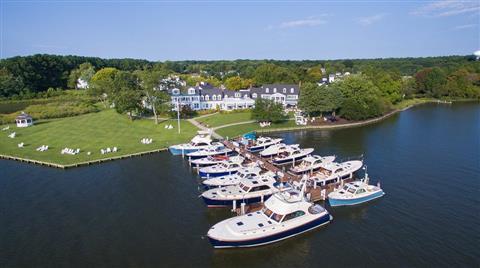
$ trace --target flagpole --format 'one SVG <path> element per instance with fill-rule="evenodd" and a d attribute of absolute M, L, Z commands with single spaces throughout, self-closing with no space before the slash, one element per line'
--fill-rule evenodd
<path fill-rule="evenodd" d="M 179 102 L 177 97 L 177 121 L 178 127 L 178 131 L 179 135 L 181 130 L 180 129 L 180 107 Z"/>

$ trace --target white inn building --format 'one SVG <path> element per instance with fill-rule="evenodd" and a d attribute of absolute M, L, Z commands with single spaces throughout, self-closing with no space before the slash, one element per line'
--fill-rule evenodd
<path fill-rule="evenodd" d="M 202 82 L 199 86 L 191 87 L 184 92 L 176 88 L 168 91 L 171 95 L 171 101 L 174 111 L 179 106 L 189 105 L 192 110 L 219 109 L 224 110 L 231 110 L 253 108 L 256 99 L 260 98 L 273 100 L 284 105 L 285 107 L 296 106 L 298 102 L 299 94 L 299 86 L 290 84 L 271 84 L 256 88 L 252 88 L 235 91 L 226 89 L 216 88 L 209 84 Z"/>

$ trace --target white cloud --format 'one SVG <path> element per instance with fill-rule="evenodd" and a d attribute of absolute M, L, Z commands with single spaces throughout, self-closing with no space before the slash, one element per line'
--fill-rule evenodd
<path fill-rule="evenodd" d="M 286 28 L 305 27 L 309 27 L 321 25 L 327 23 L 327 21 L 326 20 L 318 19 L 304 19 L 300 20 L 295 20 L 291 21 L 283 22 L 279 25 L 279 28 Z"/>
<path fill-rule="evenodd" d="M 453 28 L 455 30 L 460 30 L 465 29 L 472 28 L 477 26 L 477 24 L 467 24 L 465 25 L 460 25 Z"/>
<path fill-rule="evenodd" d="M 295 28 L 308 27 L 313 27 L 325 24 L 327 23 L 327 20 L 321 18 L 329 16 L 329 14 L 320 14 L 320 15 L 309 17 L 308 18 L 295 20 L 287 21 L 282 22 L 277 25 L 269 25 L 264 29 L 268 30 L 271 30 L 276 28 L 281 29 Z"/>
<path fill-rule="evenodd" d="M 362 17 L 358 18 L 357 21 L 360 25 L 367 26 L 375 23 L 383 19 L 386 15 L 385 13 L 379 13 L 381 14 L 371 15 L 373 16 Z"/>
<path fill-rule="evenodd" d="M 458 15 L 462 14 L 475 13 L 480 12 L 480 2 L 476 1 L 454 0 L 443 0 L 439 1 L 433 2 L 421 6 L 409 13 L 412 15 L 431 17 L 442 17 Z"/>

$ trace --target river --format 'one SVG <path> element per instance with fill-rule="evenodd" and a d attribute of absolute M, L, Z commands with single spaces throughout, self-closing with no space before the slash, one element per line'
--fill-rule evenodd
<path fill-rule="evenodd" d="M 341 159 L 363 154 L 372 182 L 380 181 L 386 195 L 380 199 L 355 207 L 327 208 L 335 218 L 329 225 L 288 240 L 267 246 L 249 249 L 214 250 L 204 236 L 211 225 L 232 215 L 228 210 L 206 208 L 198 197 L 197 178 L 182 158 L 163 153 L 117 161 L 86 167 L 62 170 L 5 160 L 0 161 L 0 267 L 179 267 L 298 267 L 372 266 L 409 267 L 479 267 L 480 258 L 480 105 L 476 103 L 461 103 L 452 105 L 440 104 L 422 105 L 397 114 L 377 124 L 348 129 L 317 131 L 301 131 L 276 134 L 291 143 L 298 143 L 303 147 L 314 147 L 319 155 L 335 155 Z"/>

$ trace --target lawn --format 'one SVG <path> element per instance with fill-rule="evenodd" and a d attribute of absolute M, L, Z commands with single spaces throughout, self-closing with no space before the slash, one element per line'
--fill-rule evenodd
<path fill-rule="evenodd" d="M 263 130 L 280 128 L 295 127 L 296 127 L 295 120 L 288 120 L 280 123 L 274 124 L 272 122 L 271 126 L 267 127 L 261 128 L 258 123 L 250 123 L 232 126 L 218 129 L 216 132 L 226 138 L 227 137 L 232 138 L 252 131 L 257 130 Z"/>
<path fill-rule="evenodd" d="M 251 117 L 251 111 L 244 111 L 240 112 L 224 113 L 219 113 L 205 117 L 200 118 L 196 119 L 197 121 L 209 126 L 210 127 L 215 127 L 228 124 L 233 123 L 248 121 L 252 120 Z"/>
<path fill-rule="evenodd" d="M 195 135 L 197 128 L 188 122 L 181 120 L 181 134 L 177 133 L 177 122 L 168 120 L 157 125 L 151 120 L 146 119 L 131 121 L 125 115 L 121 115 L 112 110 L 106 110 L 101 112 L 66 118 L 38 121 L 34 126 L 26 128 L 18 128 L 11 123 L 9 130 L 0 132 L 0 154 L 55 163 L 63 165 L 104 158 L 164 148 L 170 145 L 188 141 Z M 80 154 L 74 155 L 63 155 L 59 152 L 66 147 L 81 150 Z M 119 148 L 119 152 L 102 155 L 99 149 L 115 146 Z M 49 145 L 49 151 L 39 152 L 34 149 L 42 145 Z M 139 142 L 143 138 L 153 138 L 153 143 L 146 145 Z M 17 132 L 17 137 L 12 139 L 6 136 L 12 132 Z M 17 144 L 25 142 L 25 148 L 18 148 Z M 165 129 L 166 124 L 172 124 L 174 129 Z M 89 150 L 92 155 L 86 155 Z"/>

